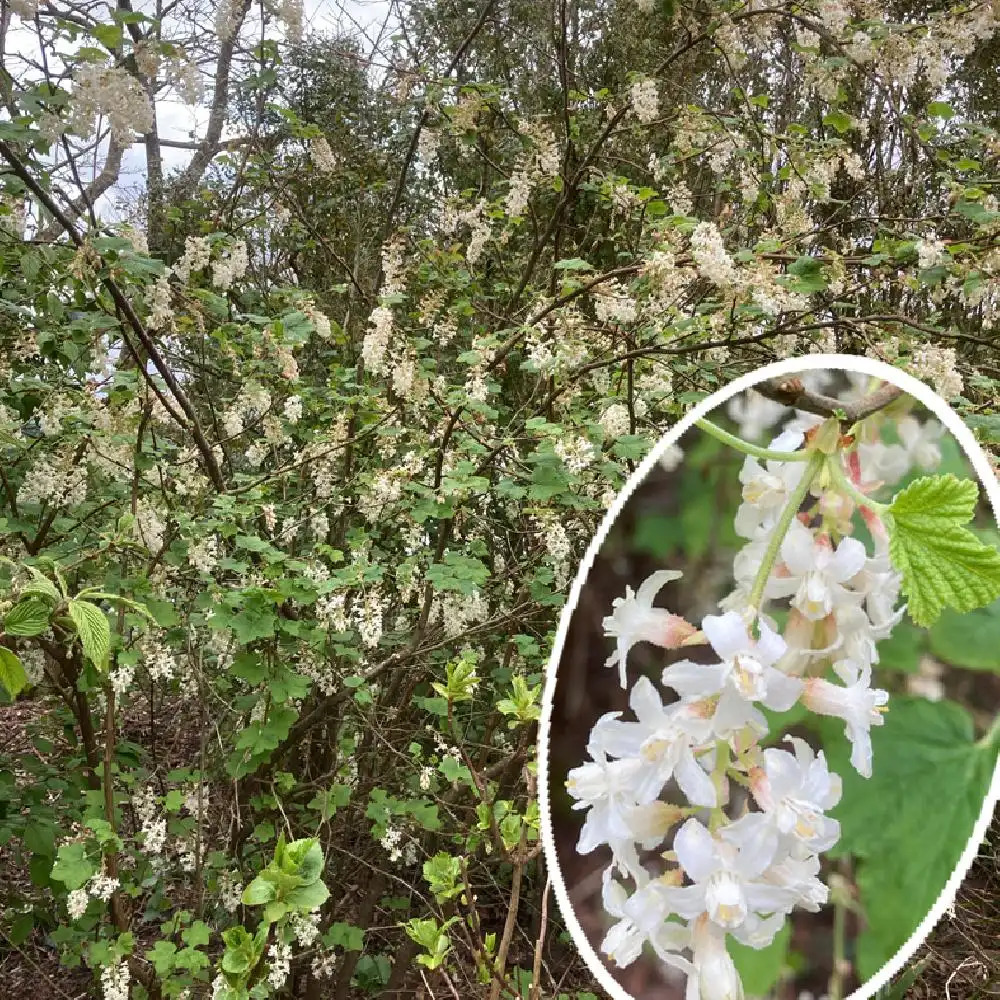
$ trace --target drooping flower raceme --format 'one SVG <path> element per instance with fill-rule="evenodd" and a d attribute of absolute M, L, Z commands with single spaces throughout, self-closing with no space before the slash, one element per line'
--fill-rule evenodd
<path fill-rule="evenodd" d="M 611 923 L 601 948 L 619 967 L 632 963 L 648 943 L 660 960 L 688 976 L 686 1000 L 739 1000 L 745 993 L 727 946 L 729 936 L 750 948 L 766 948 L 794 908 L 816 911 L 828 900 L 820 856 L 840 838 L 839 822 L 828 814 L 841 800 L 842 779 L 804 739 L 770 733 L 765 710 L 782 713 L 798 703 L 811 713 L 843 720 L 853 766 L 865 778 L 873 774 L 871 728 L 883 724 L 889 694 L 871 686 L 878 645 L 901 619 L 900 576 L 892 566 L 878 504 L 865 502 L 887 473 L 901 477 L 914 465 L 926 471 L 940 461 L 939 426 L 906 415 L 898 420 L 896 441 L 881 443 L 878 414 L 841 439 L 839 429 L 808 414 L 797 414 L 759 456 L 748 456 L 739 475 L 742 497 L 734 528 L 746 542 L 734 559 L 735 589 L 697 626 L 653 602 L 662 587 L 681 578 L 679 571 L 662 569 L 615 600 L 602 628 L 615 645 L 606 665 L 618 667 L 622 688 L 628 687 L 629 653 L 640 642 L 653 645 L 672 657 L 661 673 L 664 692 L 646 675 L 636 678 L 629 694 L 630 719 L 621 712 L 606 713 L 595 724 L 587 747 L 591 760 L 572 770 L 566 783 L 576 809 L 587 810 L 577 847 L 579 853 L 610 849 L 602 898 Z M 781 630 L 767 611 L 772 601 L 788 602 Z M 871 553 L 853 531 L 863 517 L 875 544 Z M 669 866 L 649 868 L 645 852 L 656 852 Z"/>

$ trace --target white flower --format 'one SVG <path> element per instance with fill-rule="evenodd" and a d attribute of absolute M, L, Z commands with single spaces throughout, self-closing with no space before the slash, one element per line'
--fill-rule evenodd
<path fill-rule="evenodd" d="M 285 418 L 293 424 L 297 423 L 301 418 L 303 410 L 301 397 L 295 395 L 288 398 L 285 402 L 283 410 Z"/>
<path fill-rule="evenodd" d="M 659 459 L 659 465 L 668 473 L 673 472 L 680 464 L 683 459 L 684 454 L 681 448 L 675 444 L 671 444 L 664 452 Z"/>
<path fill-rule="evenodd" d="M 791 605 L 811 620 L 819 620 L 832 613 L 835 607 L 851 603 L 859 603 L 859 596 L 843 586 L 864 568 L 868 556 L 862 542 L 852 537 L 843 538 L 834 551 L 828 534 L 815 535 L 800 522 L 793 521 L 781 545 L 781 554 L 787 576 L 772 576 L 767 589 L 768 596 L 779 597 L 793 595 Z"/>
<path fill-rule="evenodd" d="M 926 239 L 919 239 L 914 246 L 918 256 L 918 265 L 920 269 L 932 268 L 945 262 L 948 258 L 947 246 L 933 234 Z"/>
<path fill-rule="evenodd" d="M 129 1000 L 130 971 L 127 963 L 123 961 L 114 965 L 107 965 L 102 969 L 101 978 L 104 1000 Z"/>
<path fill-rule="evenodd" d="M 781 404 L 773 401 L 751 389 L 734 397 L 727 405 L 727 414 L 738 426 L 740 436 L 749 441 L 758 441 L 767 429 L 774 425 L 786 412 L 786 408 Z M 779 450 L 785 450 L 773 444 L 769 447 Z"/>
<path fill-rule="evenodd" d="M 826 851 L 838 840 L 840 827 L 837 821 L 824 815 L 824 811 L 833 808 L 840 799 L 842 788 L 840 777 L 829 771 L 823 752 L 816 755 L 805 741 L 792 737 L 784 737 L 794 745 L 794 755 L 777 748 L 769 748 L 764 751 L 764 767 L 751 770 L 750 785 L 754 798 L 765 813 L 748 814 L 729 827 L 729 832 L 743 825 L 759 828 L 754 832 L 766 842 L 762 846 L 770 862 L 778 847 L 779 835 L 793 838 L 814 852 Z"/>
<path fill-rule="evenodd" d="M 628 434 L 631 426 L 631 420 L 629 410 L 625 404 L 611 404 L 601 415 L 599 421 L 606 436 L 610 438 L 616 439 Z"/>
<path fill-rule="evenodd" d="M 700 276 L 717 285 L 723 286 L 733 284 L 737 277 L 737 271 L 733 261 L 726 251 L 722 238 L 715 224 L 710 222 L 700 222 L 691 237 L 691 250 L 694 261 Z"/>
<path fill-rule="evenodd" d="M 67 899 L 67 908 L 69 916 L 71 920 L 77 920 L 85 914 L 88 905 L 89 897 L 86 889 L 82 888 L 70 892 Z"/>
<path fill-rule="evenodd" d="M 602 898 L 606 912 L 619 920 L 607 933 L 601 944 L 601 950 L 619 967 L 628 966 L 638 958 L 644 944 L 648 941 L 660 959 L 689 973 L 693 972 L 693 966 L 675 953 L 689 945 L 690 932 L 684 924 L 666 920 L 664 915 L 670 911 L 666 898 L 669 889 L 660 883 L 651 882 L 640 888 L 630 898 L 624 888 L 611 877 L 614 870 L 610 867 L 604 871 Z"/>
<path fill-rule="evenodd" d="M 333 173 L 337 168 L 337 159 L 325 137 L 319 136 L 310 140 L 310 156 L 313 164 L 321 173 Z"/>
<path fill-rule="evenodd" d="M 576 809 L 589 809 L 577 846 L 577 853 L 586 854 L 598 846 L 616 841 L 635 840 L 627 812 L 637 803 L 636 789 L 643 777 L 643 764 L 639 759 L 607 760 L 604 754 L 596 754 L 599 758 L 571 770 L 566 781 L 567 791 L 578 800 L 572 807 Z"/>
<path fill-rule="evenodd" d="M 757 529 L 762 527 L 768 531 L 774 526 L 791 493 L 800 482 L 805 469 L 805 462 L 769 460 L 762 466 L 758 459 L 748 455 L 739 474 L 744 502 L 739 506 L 735 520 L 735 530 L 741 537 L 754 539 L 757 535 Z M 796 431 L 785 431 L 770 442 L 769 448 L 776 451 L 796 451 L 803 442 L 803 433 Z"/>
<path fill-rule="evenodd" d="M 771 864 L 762 877 L 768 883 L 793 893 L 795 905 L 812 912 L 817 912 L 827 901 L 829 894 L 828 888 L 819 880 L 820 862 L 817 854 L 808 854 L 802 858 L 789 854 Z"/>
<path fill-rule="evenodd" d="M 629 96 L 637 118 L 644 124 L 649 124 L 656 120 L 659 113 L 657 81 L 649 78 L 645 78 L 637 81 L 631 85 Z"/>
<path fill-rule="evenodd" d="M 675 649 L 695 633 L 696 629 L 682 617 L 652 606 L 653 598 L 666 583 L 681 578 L 682 572 L 664 570 L 653 573 L 635 592 L 627 585 L 625 598 L 614 599 L 612 614 L 604 618 L 602 623 L 606 636 L 617 638 L 617 649 L 608 658 L 605 665 L 609 667 L 619 664 L 621 688 L 626 688 L 626 661 L 629 650 L 639 642 L 648 642 L 666 649 Z"/>
<path fill-rule="evenodd" d="M 761 876 L 767 865 L 760 863 L 759 852 L 743 852 L 737 836 L 727 840 L 713 836 L 698 819 L 690 817 L 675 836 L 674 849 L 680 866 L 694 884 L 669 890 L 668 897 L 672 910 L 685 919 L 694 919 L 705 913 L 714 924 L 727 930 L 735 929 L 744 923 L 752 912 L 771 913 L 790 910 L 795 897 L 789 889 L 764 882 Z"/>
<path fill-rule="evenodd" d="M 820 678 L 806 679 L 802 700 L 810 711 L 843 719 L 846 723 L 845 733 L 852 746 L 851 763 L 862 777 L 870 777 L 872 772 L 872 750 L 869 727 L 884 725 L 884 707 L 888 701 L 888 692 L 871 688 L 871 666 L 854 664 L 850 661 L 841 661 L 834 665 L 838 675 L 846 681 L 846 686 L 839 686 Z"/>
<path fill-rule="evenodd" d="M 693 957 L 696 978 L 694 986 L 689 982 L 686 1000 L 744 1000 L 744 991 L 741 979 L 733 961 L 727 950 L 725 941 L 726 933 L 714 925 L 705 915 L 693 922 L 691 934 Z"/>
<path fill-rule="evenodd" d="M 881 441 L 863 442 L 858 446 L 861 472 L 864 482 L 872 485 L 897 482 L 910 470 L 911 458 L 905 446 L 898 444 L 887 444 Z"/>
<path fill-rule="evenodd" d="M 721 616 L 706 616 L 701 628 L 722 662 L 702 665 L 686 660 L 668 667 L 662 672 L 663 683 L 675 689 L 684 698 L 702 698 L 721 693 L 713 718 L 713 727 L 716 734 L 725 737 L 749 724 L 765 732 L 766 726 L 763 717 L 751 702 L 760 702 L 774 711 L 785 711 L 795 703 L 802 688 L 802 682 L 781 672 L 773 666 L 785 654 L 785 641 L 764 622 L 760 622 L 760 640 L 751 639 L 742 615 L 736 611 L 729 611 Z"/>
<path fill-rule="evenodd" d="M 283 986 L 289 974 L 291 957 L 291 946 L 276 941 L 268 948 L 268 957 L 270 961 L 270 966 L 268 976 L 268 982 L 275 991 Z"/>
<path fill-rule="evenodd" d="M 693 705 L 682 703 L 675 703 L 665 707 L 652 682 L 647 677 L 639 677 L 630 694 L 630 705 L 637 718 L 637 722 L 619 721 L 617 712 L 604 716 L 595 726 L 593 737 L 606 752 L 616 757 L 642 759 L 646 771 L 640 775 L 635 788 L 638 802 L 651 802 L 657 798 L 665 785 L 673 776 L 690 803 L 711 807 L 717 804 L 716 791 L 709 777 L 695 759 L 691 748 L 712 739 L 711 721 Z"/>

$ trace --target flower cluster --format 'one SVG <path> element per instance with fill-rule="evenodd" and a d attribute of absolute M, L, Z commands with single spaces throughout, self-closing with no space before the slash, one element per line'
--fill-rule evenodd
<path fill-rule="evenodd" d="M 887 534 L 873 507 L 862 509 L 875 546 L 872 554 L 854 534 L 855 503 L 885 480 L 874 473 L 891 468 L 895 481 L 915 465 L 928 469 L 940 461 L 939 426 L 907 415 L 898 420 L 900 444 L 883 444 L 877 433 L 880 416 L 869 417 L 854 438 L 841 440 L 835 423 L 798 412 L 760 457 L 747 456 L 740 473 L 742 499 L 734 525 L 746 543 L 734 558 L 735 590 L 720 602 L 722 613 L 705 615 L 699 628 L 653 602 L 658 592 L 682 574 L 663 569 L 617 600 L 602 627 L 616 645 L 606 665 L 617 666 L 625 689 L 629 651 L 642 642 L 672 651 L 708 646 L 709 655 L 675 661 L 662 670 L 663 694 L 649 677 L 640 677 L 630 689 L 631 720 L 614 711 L 597 720 L 587 746 L 590 760 L 570 772 L 566 785 L 578 809 L 587 810 L 576 850 L 610 849 L 611 863 L 604 873 L 603 905 L 614 921 L 601 947 L 619 966 L 631 964 L 647 943 L 662 961 L 688 975 L 688 1000 L 743 997 L 741 980 L 726 947 L 727 935 L 752 948 L 767 947 L 794 908 L 816 911 L 828 900 L 819 857 L 839 839 L 839 823 L 827 814 L 841 799 L 841 779 L 804 739 L 787 736 L 776 746 L 763 709 L 783 713 L 799 702 L 810 712 L 842 720 L 851 749 L 851 764 L 863 778 L 872 776 L 871 727 L 882 725 L 889 695 L 871 684 L 878 644 L 901 618 L 899 575 L 889 563 Z M 788 600 L 787 617 L 782 631 L 766 610 L 769 600 Z M 681 793 L 683 806 L 664 800 L 671 788 Z M 746 399 L 733 415 L 753 417 Z"/>

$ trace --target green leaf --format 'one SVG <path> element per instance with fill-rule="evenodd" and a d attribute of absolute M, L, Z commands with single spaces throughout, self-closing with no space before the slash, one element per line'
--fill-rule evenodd
<path fill-rule="evenodd" d="M 286 851 L 296 862 L 296 873 L 302 879 L 304 884 L 310 884 L 316 882 L 321 876 L 324 864 L 323 852 L 317 839 L 313 838 L 293 842 L 287 846 Z"/>
<path fill-rule="evenodd" d="M 264 905 L 274 899 L 276 892 L 274 884 L 261 876 L 257 876 L 244 890 L 241 897 L 241 902 L 246 905 Z"/>
<path fill-rule="evenodd" d="M 61 598 L 59 591 L 53 582 L 32 566 L 27 566 L 28 571 L 32 574 L 33 579 L 31 583 L 23 588 L 21 592 L 23 596 L 37 597 L 50 600 L 55 605 Z"/>
<path fill-rule="evenodd" d="M 853 120 L 850 115 L 840 110 L 836 110 L 825 115 L 823 119 L 823 124 L 834 128 L 839 134 L 843 134 L 850 130 L 853 125 Z"/>
<path fill-rule="evenodd" d="M 948 120 L 955 116 L 955 112 L 951 105 L 946 102 L 940 101 L 932 101 L 927 106 L 928 115 Z"/>
<path fill-rule="evenodd" d="M 967 669 L 1000 672 L 1000 603 L 995 603 L 986 608 L 977 609 L 965 615 L 946 609 L 929 632 L 930 648 L 935 657 L 949 664 Z"/>
<path fill-rule="evenodd" d="M 120 26 L 108 24 L 97 24 L 91 30 L 91 34 L 96 38 L 110 50 L 115 50 L 122 44 L 122 29 Z"/>
<path fill-rule="evenodd" d="M 1000 552 L 985 544 L 963 525 L 973 517 L 979 493 L 977 483 L 949 475 L 919 478 L 897 495 L 889 507 L 890 557 L 894 566 L 903 576 L 902 589 L 908 600 L 909 615 L 916 625 L 931 626 L 946 606 L 965 613 L 990 603 L 1000 595 Z"/>
<path fill-rule="evenodd" d="M 110 629 L 107 617 L 98 607 L 86 601 L 70 600 L 68 608 L 69 614 L 78 631 L 85 654 L 99 671 L 107 671 L 111 641 Z"/>
<path fill-rule="evenodd" d="M 762 949 L 755 949 L 741 944 L 734 939 L 728 940 L 727 947 L 740 974 L 747 995 L 758 996 L 767 996 L 780 977 L 787 963 L 791 931 L 791 923 L 786 921 L 770 945 Z"/>
<path fill-rule="evenodd" d="M 979 439 L 990 443 L 1000 443 L 1000 414 L 990 414 L 988 415 L 970 415 L 963 418 L 965 423 L 976 432 Z"/>
<path fill-rule="evenodd" d="M 312 912 L 320 907 L 330 895 L 329 891 L 324 883 L 317 881 L 310 884 L 301 886 L 288 893 L 283 900 L 286 905 L 302 913 Z"/>
<path fill-rule="evenodd" d="M 588 262 L 580 258 L 574 258 L 557 261 L 553 265 L 553 269 L 557 270 L 574 271 L 586 271 L 593 270 L 593 266 Z"/>
<path fill-rule="evenodd" d="M 19 915 L 13 922 L 7 937 L 9 941 L 15 948 L 24 943 L 31 934 L 34 928 L 34 917 L 33 913 L 30 912 Z"/>
<path fill-rule="evenodd" d="M 907 969 L 892 985 L 881 988 L 875 995 L 874 1000 L 906 1000 L 913 985 L 928 964 L 930 959 L 925 958 Z"/>
<path fill-rule="evenodd" d="M 188 946 L 193 947 L 203 946 L 208 944 L 211 936 L 211 931 L 208 925 L 201 920 L 197 920 L 188 928 L 182 932 L 181 936 L 183 940 Z"/>
<path fill-rule="evenodd" d="M 996 748 L 976 742 L 972 719 L 963 707 L 953 702 L 894 696 L 884 725 L 872 730 L 874 765 L 872 778 L 862 779 L 849 764 L 849 747 L 839 721 L 823 720 L 823 742 L 831 770 L 843 776 L 843 797 L 831 815 L 841 822 L 841 839 L 830 852 L 834 856 L 852 853 L 858 859 L 857 882 L 867 921 L 858 943 L 859 973 L 866 980 L 899 949 L 938 898 L 967 844 L 983 806 L 996 763 Z M 928 796 L 934 796 L 934 808 L 928 808 Z"/>
<path fill-rule="evenodd" d="M 80 889 L 96 872 L 96 865 L 88 859 L 85 845 L 78 842 L 61 845 L 58 850 L 56 860 L 51 869 L 51 878 L 56 881 L 61 882 L 70 890 Z"/>
<path fill-rule="evenodd" d="M 14 653 L 4 647 L 0 647 L 0 684 L 12 698 L 16 698 L 19 693 L 27 686 L 28 678 L 20 661 Z"/>
<path fill-rule="evenodd" d="M 889 637 L 877 644 L 878 664 L 880 669 L 893 670 L 908 673 L 918 673 L 927 640 L 927 630 L 918 628 L 909 622 L 901 621 L 892 631 Z"/>
<path fill-rule="evenodd" d="M 37 599 L 32 598 L 20 602 L 14 606 L 4 619 L 3 629 L 7 634 L 28 637 L 38 635 L 48 629 L 50 609 L 47 603 Z"/>
<path fill-rule="evenodd" d="M 323 937 L 324 942 L 329 948 L 339 947 L 346 951 L 361 951 L 364 947 L 364 932 L 363 928 L 343 922 L 334 922 Z"/>
<path fill-rule="evenodd" d="M 174 968 L 177 946 L 172 942 L 161 939 L 155 942 L 154 946 L 146 952 L 146 956 L 152 963 L 158 976 L 162 978 L 168 975 Z"/>

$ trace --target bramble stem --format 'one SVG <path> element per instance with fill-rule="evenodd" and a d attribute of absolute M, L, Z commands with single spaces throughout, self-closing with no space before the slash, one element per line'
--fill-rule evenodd
<path fill-rule="evenodd" d="M 807 461 L 811 455 L 806 451 L 776 451 L 757 446 L 727 431 L 706 419 L 695 420 L 695 425 L 724 444 L 758 459 L 782 461 Z"/>
<path fill-rule="evenodd" d="M 761 566 L 754 581 L 749 597 L 749 605 L 756 611 L 760 610 L 766 584 L 777 560 L 781 545 L 791 523 L 798 512 L 804 498 L 826 459 L 822 451 L 809 452 L 809 463 L 796 487 L 791 493 L 768 542 Z"/>

